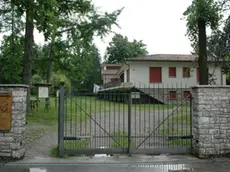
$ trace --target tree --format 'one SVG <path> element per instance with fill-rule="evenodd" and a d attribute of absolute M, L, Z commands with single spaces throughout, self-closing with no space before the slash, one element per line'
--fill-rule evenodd
<path fill-rule="evenodd" d="M 101 67 L 100 63 L 101 59 L 100 56 L 99 51 L 95 45 L 93 44 L 90 48 L 87 54 L 84 55 L 87 57 L 84 62 L 84 63 L 86 67 L 84 75 L 83 83 L 81 84 L 80 89 L 85 89 L 85 91 L 90 92 L 94 91 L 93 90 L 93 84 L 101 84 Z"/>
<path fill-rule="evenodd" d="M 10 84 L 21 83 L 22 77 L 21 78 L 22 70 L 21 66 L 23 54 L 23 46 L 21 46 L 24 42 L 24 38 L 20 36 L 16 36 L 11 34 L 10 36 L 4 36 L 1 48 L 0 57 L 0 65 L 1 63 L 0 72 L 0 83 Z"/>
<path fill-rule="evenodd" d="M 133 40 L 132 42 L 128 41 L 128 38 L 123 36 L 119 34 L 115 34 L 115 35 L 107 48 L 107 53 L 106 51 L 105 57 L 106 63 L 116 64 L 117 63 L 123 63 L 126 59 L 135 57 L 139 56 L 143 56 L 148 54 L 147 50 L 146 49 L 146 45 L 141 41 Z"/>
<path fill-rule="evenodd" d="M 21 20 L 22 20 L 24 14 L 26 16 L 25 29 L 24 53 L 23 62 L 23 83 L 29 85 L 30 85 L 31 75 L 32 68 L 31 70 L 33 51 L 33 31 L 35 27 L 41 32 L 43 32 L 46 40 L 50 42 L 50 49 L 48 70 L 47 79 L 48 83 L 51 77 L 53 59 L 54 55 L 53 45 L 55 45 L 55 38 L 58 37 L 59 41 L 63 36 L 63 34 L 67 34 L 67 41 L 64 42 L 68 45 L 64 47 L 70 47 L 75 45 L 75 41 L 82 39 L 84 40 L 84 44 L 87 44 L 91 42 L 95 34 L 101 36 L 102 36 L 110 32 L 113 24 L 117 24 L 116 22 L 118 17 L 122 10 L 118 10 L 112 13 L 108 13 L 100 14 L 92 4 L 91 0 L 74 0 L 76 1 L 68 0 L 65 1 L 61 0 L 36 0 L 38 1 L 30 0 L 6 0 L 1 2 L 0 7 L 1 5 L 0 13 L 1 17 L 2 15 L 8 16 L 12 11 L 14 9 Z M 27 99 L 29 99 L 30 94 L 30 90 L 28 88 L 28 95 Z M 28 102 L 27 107 L 30 108 L 29 102 L 31 101 L 26 101 Z M 10 8 L 13 6 L 15 8 Z"/>
<path fill-rule="evenodd" d="M 219 22 L 221 18 L 220 12 L 219 3 L 214 0 L 193 0 L 192 3 L 187 9 L 184 13 L 184 16 L 186 16 L 187 26 L 187 33 L 191 41 L 193 46 L 198 48 L 199 55 L 198 62 L 200 70 L 200 85 L 208 85 L 208 78 L 207 57 L 207 42 L 206 27 L 211 27 L 212 30 L 216 30 L 218 28 Z"/>
<path fill-rule="evenodd" d="M 219 30 L 215 32 L 214 31 L 210 37 L 208 37 L 207 46 L 208 54 L 214 58 L 212 59 L 219 63 L 222 63 L 222 72 L 228 75 L 229 77 L 230 62 L 230 15 L 226 20 L 224 24 L 223 30 Z M 228 76 L 227 79 L 228 84 L 229 82 L 229 78 Z"/>
<path fill-rule="evenodd" d="M 24 27 L 22 20 L 21 22 L 20 17 L 17 12 L 14 5 L 12 3 L 4 4 L 1 0 L 0 2 L 0 17 L 1 23 L 0 28 L 2 33 L 4 34 L 0 53 L 0 83 L 10 84 L 21 83 L 22 79 L 22 74 L 21 76 L 22 71 L 21 64 L 22 64 L 23 50 L 24 38 L 21 33 L 21 29 L 22 31 Z"/>

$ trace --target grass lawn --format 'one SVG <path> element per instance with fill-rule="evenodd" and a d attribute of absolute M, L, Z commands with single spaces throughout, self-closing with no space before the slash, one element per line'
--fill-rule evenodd
<path fill-rule="evenodd" d="M 191 134 L 191 126 L 190 128 L 191 121 L 191 116 L 189 111 L 185 111 L 182 107 L 182 110 L 180 110 L 177 112 L 176 112 L 166 120 L 160 129 L 160 133 L 165 136 L 190 136 Z M 191 139 L 187 139 L 175 138 L 171 140 L 169 138 L 167 141 L 168 145 L 173 146 L 187 146 L 191 145 Z"/>
<path fill-rule="evenodd" d="M 59 107 L 55 108 L 55 98 L 51 98 L 50 101 L 50 107 L 48 112 L 45 108 L 45 106 L 43 98 L 39 104 L 38 109 L 32 109 L 32 112 L 27 114 L 27 121 L 29 124 L 34 123 L 36 123 L 44 125 L 52 125 L 57 123 L 58 117 L 58 108 Z"/>
<path fill-rule="evenodd" d="M 118 130 L 118 131 L 113 133 L 112 135 L 114 138 L 114 142 L 113 140 L 112 147 L 115 148 L 128 148 L 128 133 L 124 131 Z M 135 143 L 131 140 L 130 148 L 131 147 L 135 147 Z"/>
<path fill-rule="evenodd" d="M 121 113 L 128 110 L 128 106 L 127 104 L 111 102 L 109 101 L 100 100 L 94 97 L 81 97 L 77 96 L 79 97 L 68 98 L 65 104 L 65 111 L 67 111 L 67 121 L 69 117 L 70 118 L 75 120 L 79 122 L 88 119 L 88 115 L 92 113 L 109 112 L 118 112 L 120 111 Z M 59 106 L 55 107 L 55 98 L 50 98 L 50 106 L 49 111 L 45 110 L 45 108 L 44 99 L 41 100 L 38 107 L 38 111 L 35 109 L 31 110 L 33 111 L 27 115 L 27 119 L 28 123 L 37 123 L 45 125 L 52 125 L 57 123 L 58 119 L 58 107 Z M 171 109 L 175 107 L 175 105 L 145 104 L 140 104 L 136 105 L 134 104 L 130 106 L 133 111 L 144 111 L 149 112 L 147 111 L 162 110 Z"/>

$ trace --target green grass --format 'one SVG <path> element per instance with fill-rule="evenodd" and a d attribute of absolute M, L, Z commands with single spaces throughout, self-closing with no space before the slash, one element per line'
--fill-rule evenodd
<path fill-rule="evenodd" d="M 65 141 L 64 145 L 64 149 L 75 149 L 78 148 L 76 149 L 88 148 L 90 141 L 91 140 L 76 140 L 72 141 Z"/>
<path fill-rule="evenodd" d="M 115 110 L 116 111 L 128 110 L 128 104 L 114 102 L 110 101 L 100 100 L 94 97 L 87 97 L 81 96 L 83 97 L 76 97 L 72 99 L 72 103 L 74 103 L 78 105 L 77 107 L 79 108 L 80 106 L 85 110 L 91 110 L 91 112 L 106 112 Z M 136 104 L 138 105 L 132 104 L 134 105 L 131 105 L 132 110 L 143 110 L 150 111 L 155 110 L 170 109 L 174 107 L 175 107 L 175 105 L 171 105 L 151 104 Z M 71 101 L 69 98 L 69 103 L 71 107 Z"/>
<path fill-rule="evenodd" d="M 161 127 L 160 132 L 162 135 L 169 136 L 186 136 L 191 135 L 191 128 L 190 126 L 191 122 L 190 116 L 190 112 L 186 111 L 182 108 L 182 110 L 180 110 L 177 112 L 176 112 L 171 116 L 167 119 Z M 167 140 L 168 145 L 175 146 L 190 146 L 191 144 L 191 139 L 178 139 L 180 138 L 172 140 Z"/>
<path fill-rule="evenodd" d="M 118 131 L 113 133 L 112 136 L 113 136 L 115 140 L 113 141 L 112 146 L 114 148 L 128 148 L 128 133 L 124 131 L 118 130 Z M 135 143 L 131 140 L 130 147 L 135 147 Z"/>
<path fill-rule="evenodd" d="M 74 141 L 65 141 L 64 144 L 64 149 L 75 149 L 73 148 L 78 149 L 87 148 L 89 145 L 89 140 L 79 140 Z M 49 153 L 50 157 L 58 157 L 58 145 L 56 145 L 52 148 L 51 149 Z M 67 158 L 71 156 L 65 153 L 64 156 L 64 158 Z M 81 156 L 86 156 L 84 155 L 80 154 L 82 155 L 77 155 L 78 157 Z"/>
<path fill-rule="evenodd" d="M 58 107 L 55 107 L 55 98 L 51 98 L 50 101 L 50 107 L 48 112 L 45 108 L 44 100 L 43 98 L 39 104 L 38 109 L 32 109 L 32 112 L 27 114 L 27 122 L 30 124 L 36 123 L 46 125 L 52 125 L 57 123 L 58 117 Z"/>
<path fill-rule="evenodd" d="M 68 98 L 65 105 L 65 110 L 67 110 L 67 120 L 74 120 L 78 122 L 80 122 L 88 119 L 88 118 L 91 113 L 109 112 L 118 112 L 120 111 L 121 113 L 128 110 L 128 106 L 127 104 L 111 102 L 97 99 L 98 98 L 93 97 L 89 97 L 77 96 L 79 97 Z M 53 98 L 50 98 L 50 105 L 49 110 L 48 112 L 45 108 L 44 100 L 43 98 L 39 104 L 38 109 L 39 110 L 33 109 L 32 112 L 27 115 L 27 119 L 28 123 L 37 123 L 45 125 L 52 125 L 57 123 L 58 119 L 58 107 L 59 106 L 55 107 L 55 98 L 51 97 Z M 131 109 L 135 111 L 144 111 L 148 112 L 150 111 L 167 109 L 171 109 L 176 106 L 175 105 L 171 105 L 149 104 L 139 104 L 137 105 L 133 104 L 132 106 L 131 104 Z"/>

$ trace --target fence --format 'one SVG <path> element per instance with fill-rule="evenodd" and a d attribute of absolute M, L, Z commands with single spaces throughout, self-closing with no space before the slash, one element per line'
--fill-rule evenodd
<path fill-rule="evenodd" d="M 184 89 L 174 91 L 170 98 L 172 101 L 163 101 L 165 99 L 170 97 L 167 92 L 161 92 L 162 101 L 160 101 L 151 94 L 147 94 L 148 91 L 135 90 L 100 92 L 96 94 L 90 93 L 86 93 L 64 94 L 64 85 L 61 85 L 60 91 L 59 108 L 59 155 L 62 156 L 66 153 L 70 155 L 83 154 L 96 154 L 101 153 L 112 154 L 121 153 L 130 154 L 134 153 L 157 154 L 165 153 L 178 154 L 191 152 L 192 139 L 191 128 L 191 96 L 189 92 L 184 98 Z M 160 91 L 155 88 L 154 92 L 159 93 Z M 147 90 L 151 92 L 151 87 Z"/>

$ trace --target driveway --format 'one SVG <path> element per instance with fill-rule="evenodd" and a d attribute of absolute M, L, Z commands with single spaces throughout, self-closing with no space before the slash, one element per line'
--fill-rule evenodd
<path fill-rule="evenodd" d="M 128 132 L 129 123 L 128 118 L 128 110 L 116 111 L 112 109 L 110 111 L 101 113 L 95 113 L 87 114 L 89 119 L 79 123 L 76 119 L 72 118 L 69 122 L 65 122 L 65 136 L 73 137 L 82 136 L 86 136 L 91 138 L 89 147 L 94 148 L 98 148 L 105 147 L 110 148 L 115 141 L 110 137 L 115 133 L 123 137 L 124 135 L 127 136 Z M 162 121 L 166 121 L 171 114 L 174 109 L 158 110 L 153 110 L 143 109 L 139 110 L 137 106 L 137 110 L 132 110 L 130 123 L 131 127 L 131 134 L 132 142 L 137 146 L 141 144 L 140 148 L 149 148 L 162 147 L 166 141 L 161 130 L 164 129 L 168 129 L 170 124 Z M 190 126 L 183 126 L 183 129 L 188 128 Z M 174 120 L 174 125 L 178 125 Z M 173 115 L 177 115 L 176 113 Z"/>
<path fill-rule="evenodd" d="M 74 118 L 70 121 L 65 123 L 65 136 L 88 136 L 91 138 L 90 142 L 88 146 L 90 148 L 113 147 L 114 140 L 110 137 L 114 132 L 117 133 L 118 131 L 128 133 L 128 113 L 127 108 L 126 110 L 120 111 L 115 112 L 111 110 L 105 113 L 92 113 L 88 120 L 86 120 L 80 123 Z M 26 161 L 35 157 L 41 157 L 48 158 L 51 148 L 57 145 L 58 138 L 57 125 L 49 126 L 45 126 L 38 124 L 28 124 L 26 131 L 26 154 L 24 160 Z M 169 109 L 167 110 L 157 110 L 151 111 L 145 110 L 132 110 L 131 117 L 131 129 L 132 141 L 136 147 L 156 128 L 160 125 L 162 121 L 168 117 L 171 113 L 173 111 Z M 156 133 L 151 135 L 141 146 L 147 148 L 161 147 L 165 144 L 165 139 L 162 135 L 159 128 Z"/>

